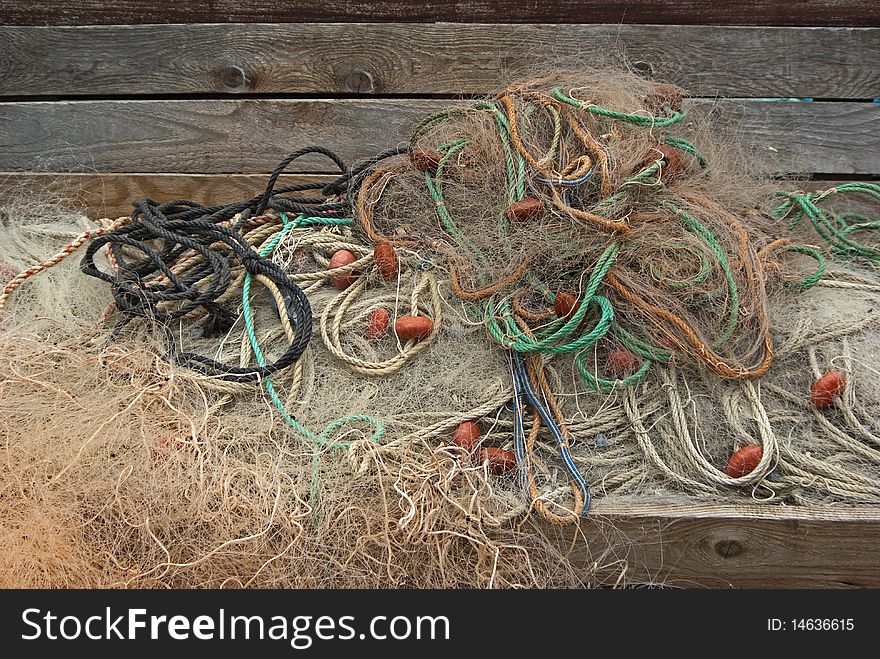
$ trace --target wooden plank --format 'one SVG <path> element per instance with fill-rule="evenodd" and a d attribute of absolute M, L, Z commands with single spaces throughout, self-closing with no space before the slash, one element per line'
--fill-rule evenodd
<path fill-rule="evenodd" d="M 30 198 L 63 202 L 93 218 L 105 217 L 114 218 L 129 214 L 134 200 L 148 197 L 160 202 L 176 199 L 188 199 L 206 205 L 222 204 L 256 196 L 264 191 L 269 174 L 215 174 L 135 173 L 70 173 L 0 172 L 0 206 L 12 199 Z M 780 189 L 798 189 L 816 190 L 829 188 L 839 181 L 816 181 L 780 182 Z M 278 186 L 307 181 L 327 183 L 336 178 L 331 175 L 281 175 Z"/>
<path fill-rule="evenodd" d="M 771 0 L 728 0 L 724 2 L 706 2 L 699 0 L 560 0 L 550 3 L 506 0 L 350 0 L 345 3 L 316 0 L 306 3 L 279 2 L 275 0 L 253 0 L 245 3 L 234 0 L 218 0 L 208 3 L 182 3 L 169 0 L 121 0 L 110 2 L 99 0 L 80 0 L 75 3 L 60 3 L 49 0 L 0 0 L 0 23 L 19 25 L 48 25 L 222 22 L 467 22 L 503 21 L 509 23 L 548 22 L 571 23 L 619 23 L 770 25 L 879 25 L 877 4 L 855 0 L 800 0 L 796 6 Z"/>
<path fill-rule="evenodd" d="M 265 190 L 268 174 L 234 175 L 179 174 L 163 173 L 146 174 L 140 173 L 104 174 L 90 173 L 72 174 L 21 172 L 0 172 L 0 207 L 11 199 L 32 198 L 49 202 L 60 201 L 92 218 L 114 218 L 130 214 L 133 200 L 148 197 L 160 202 L 178 199 L 187 199 L 206 205 L 217 205 L 255 197 Z M 336 178 L 330 175 L 292 176 L 284 175 L 279 178 L 277 186 L 311 181 L 326 183 Z"/>
<path fill-rule="evenodd" d="M 843 588 L 880 586 L 880 508 L 868 506 L 862 508 L 836 507 L 745 506 L 661 503 L 652 505 L 597 502 L 589 520 L 581 524 L 573 555 L 580 564 L 603 566 L 608 579 L 617 579 L 624 569 L 623 583 L 650 583 L 670 586 Z M 556 534 L 560 546 L 570 546 L 572 530 Z"/>
<path fill-rule="evenodd" d="M 404 138 L 415 120 L 446 105 L 437 101 L 244 100 L 218 101 L 108 101 L 0 103 L 0 170 L 177 172 L 202 173 L 271 171 L 286 154 L 309 144 L 320 144 L 336 150 L 348 161 L 375 153 Z M 332 162 L 321 156 L 308 156 L 297 163 L 299 172 L 335 172 Z"/>
<path fill-rule="evenodd" d="M 695 96 L 848 98 L 865 99 L 880 93 L 880 75 L 874 61 L 880 46 L 880 29 L 616 25 L 478 25 L 444 24 L 418 26 L 395 23 L 360 25 L 328 24 L 278 25 L 141 25 L 66 27 L 0 27 L 0 61 L 7 62 L 0 80 L 0 95 L 17 97 L 202 94 L 207 93 L 304 94 L 486 94 L 497 88 L 502 81 L 526 77 L 543 68 L 571 67 L 617 51 L 655 77 L 676 82 Z"/>
<path fill-rule="evenodd" d="M 450 104 L 446 100 L 238 100 L 104 101 L 0 103 L 0 170 L 125 172 L 246 173 L 269 171 L 288 153 L 302 146 L 318 143 L 337 150 L 348 163 L 404 141 L 413 125 L 423 116 Z M 880 172 L 880 103 L 825 103 L 691 100 L 687 107 L 697 111 L 714 111 L 720 122 L 737 121 L 743 138 L 759 147 L 755 157 L 772 158 L 781 173 L 870 174 Z M 307 157 L 299 163 L 298 171 L 317 173 L 334 171 L 323 157 Z"/>
<path fill-rule="evenodd" d="M 76 173 L 0 172 L 0 206 L 12 199 L 29 198 L 63 202 L 93 218 L 105 217 L 114 218 L 129 214 L 134 200 L 148 197 L 160 202 L 176 199 L 188 199 L 206 205 L 216 205 L 253 197 L 264 191 L 269 174 L 215 174 L 135 173 Z M 822 180 L 818 181 L 780 181 L 780 189 L 798 189 L 815 190 L 826 189 L 841 181 Z M 281 175 L 278 186 L 307 181 L 327 183 L 336 178 L 331 175 Z"/>
<path fill-rule="evenodd" d="M 715 111 L 721 121 L 741 122 L 741 137 L 763 153 L 772 171 L 783 174 L 862 175 L 880 174 L 880 103 L 814 103 L 792 102 L 731 101 L 718 103 Z"/>

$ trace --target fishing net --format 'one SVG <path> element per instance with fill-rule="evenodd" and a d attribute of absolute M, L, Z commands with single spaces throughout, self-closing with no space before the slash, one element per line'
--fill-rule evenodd
<path fill-rule="evenodd" d="M 495 96 L 434 114 L 415 127 L 406 144 L 349 167 L 323 146 L 300 149 L 279 165 L 260 197 L 210 208 L 186 201 L 137 200 L 132 216 L 95 223 L 63 209 L 23 199 L 4 208 L 2 324 L 4 577 L 7 585 L 484 587 L 581 585 L 619 580 L 625 568 L 599 548 L 586 568 L 554 530 L 581 522 L 605 501 L 788 503 L 817 505 L 875 503 L 880 499 L 880 380 L 875 365 L 878 352 L 877 185 L 855 182 L 820 191 L 771 192 L 778 185 L 748 165 L 748 151 L 708 117 L 686 113 L 682 90 L 614 70 L 547 76 L 509 86 Z M 333 181 L 278 187 L 278 178 L 298 157 L 322 153 L 340 172 Z"/>

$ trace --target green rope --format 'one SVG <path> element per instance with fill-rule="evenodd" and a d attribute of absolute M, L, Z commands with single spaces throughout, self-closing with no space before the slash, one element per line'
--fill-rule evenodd
<path fill-rule="evenodd" d="M 792 217 L 789 228 L 793 229 L 806 218 L 817 232 L 830 246 L 833 253 L 848 257 L 866 258 L 874 262 L 880 262 L 880 249 L 865 245 L 851 238 L 851 234 L 857 231 L 874 231 L 880 228 L 880 221 L 873 221 L 861 215 L 852 213 L 835 214 L 831 211 L 825 212 L 818 203 L 836 194 L 845 193 L 864 194 L 880 202 L 880 185 L 864 182 L 851 182 L 841 184 L 827 190 L 815 193 L 781 192 L 777 195 L 786 198 L 774 211 L 776 216 L 782 218 L 792 213 Z M 859 220 L 852 223 L 851 219 Z"/>
<path fill-rule="evenodd" d="M 441 146 L 445 152 L 438 165 L 434 178 L 426 170 L 424 177 L 427 188 L 435 203 L 436 211 L 441 221 L 442 227 L 462 248 L 479 261 L 480 265 L 484 268 L 488 268 L 488 261 L 481 249 L 463 233 L 455 223 L 454 219 L 446 207 L 441 185 L 441 176 L 446 163 L 459 151 L 466 147 L 470 143 L 466 138 Z"/>
<path fill-rule="evenodd" d="M 596 376 L 586 365 L 587 356 L 591 353 L 586 349 L 579 353 L 575 360 L 579 375 L 585 384 L 593 390 L 606 392 L 627 387 L 644 378 L 654 362 L 669 363 L 673 352 L 662 349 L 636 337 L 615 322 L 613 326 L 613 332 L 625 347 L 642 357 L 642 362 L 635 372 L 621 379 L 607 379 Z"/>
<path fill-rule="evenodd" d="M 872 230 L 880 228 L 880 221 L 873 221 L 868 217 L 859 213 L 853 212 L 842 212 L 834 215 L 840 228 L 847 233 L 854 230 Z"/>
<path fill-rule="evenodd" d="M 512 182 L 513 201 L 521 200 L 525 195 L 524 182 L 526 164 L 520 153 L 513 148 L 510 138 L 510 126 L 507 116 L 493 104 L 486 101 L 479 101 L 472 106 L 478 109 L 490 111 L 493 115 L 503 145 L 507 169 L 507 175 L 510 186 Z"/>
<path fill-rule="evenodd" d="M 713 254 L 725 277 L 730 297 L 728 320 L 721 335 L 714 345 L 721 345 L 729 339 L 735 330 L 738 319 L 740 307 L 740 299 L 737 284 L 726 254 L 708 228 L 691 215 L 668 201 L 661 203 L 667 209 L 676 214 L 682 221 L 686 229 L 700 238 Z"/>
<path fill-rule="evenodd" d="M 603 296 L 596 294 L 597 289 L 615 261 L 620 249 L 619 243 L 612 243 L 602 254 L 590 275 L 584 294 L 578 309 L 568 321 L 560 319 L 551 324 L 547 330 L 539 334 L 537 340 L 526 336 L 515 323 L 509 302 L 506 298 L 496 305 L 493 295 L 486 304 L 484 320 L 490 337 L 505 348 L 515 350 L 520 353 L 538 352 L 545 354 L 565 353 L 580 350 L 590 346 L 606 335 L 612 325 L 614 314 L 611 303 Z M 599 316 L 593 329 L 572 341 L 565 341 L 577 331 L 587 313 L 590 309 L 598 309 Z"/>
<path fill-rule="evenodd" d="M 681 150 L 694 156 L 702 169 L 706 169 L 708 166 L 708 160 L 704 154 L 694 145 L 685 139 L 667 135 L 664 139 L 665 144 Z"/>
<path fill-rule="evenodd" d="M 465 110 L 458 108 L 448 108 L 430 115 L 421 121 L 414 130 L 412 135 L 411 142 L 414 142 L 426 133 L 433 126 L 451 117 L 465 116 Z"/>
<path fill-rule="evenodd" d="M 331 422 L 316 434 L 301 425 L 288 413 L 269 376 L 264 376 L 263 384 L 273 403 L 285 421 L 304 437 L 321 447 L 348 448 L 352 442 L 332 441 L 327 438 L 339 428 L 351 422 L 363 422 L 373 426 L 374 430 L 369 441 L 377 441 L 384 435 L 384 427 L 378 419 L 362 414 L 347 415 Z M 260 250 L 259 255 L 264 257 L 270 254 L 289 231 L 300 226 L 319 225 L 351 225 L 352 219 L 308 217 L 301 216 L 291 222 L 285 212 L 278 212 L 284 222 L 284 227 Z M 264 367 L 266 362 L 264 355 L 256 337 L 250 300 L 250 292 L 252 277 L 251 272 L 245 272 L 242 293 L 244 322 L 248 338 L 256 360 L 259 366 Z M 317 499 L 319 458 L 317 449 L 312 453 L 311 464 L 310 495 L 313 523 L 317 525 L 316 507 Z"/>
<path fill-rule="evenodd" d="M 652 163 L 624 181 L 620 186 L 617 192 L 602 199 L 591 208 L 589 212 L 602 217 L 608 217 L 612 215 L 618 203 L 628 200 L 632 193 L 633 188 L 638 185 L 659 186 L 664 185 L 658 175 L 661 169 L 661 164 L 657 162 Z"/>
<path fill-rule="evenodd" d="M 655 264 L 650 264 L 650 271 L 653 278 L 671 288 L 687 288 L 701 284 L 706 280 L 711 272 L 711 267 L 708 257 L 705 253 L 690 246 L 689 245 L 677 245 L 700 259 L 701 265 L 700 271 L 692 277 L 685 280 L 672 280 L 662 275 Z"/>
<path fill-rule="evenodd" d="M 662 169 L 662 164 L 655 161 L 649 164 L 624 181 L 619 187 L 617 192 L 602 199 L 590 209 L 592 213 L 605 217 L 611 214 L 618 203 L 629 198 L 632 193 L 630 188 L 641 185 L 654 186 L 666 186 L 660 176 Z M 696 156 L 702 167 L 706 167 L 708 163 L 702 153 L 686 140 L 667 136 L 664 142 Z"/>
<path fill-rule="evenodd" d="M 672 356 L 672 352 L 661 348 L 636 337 L 619 325 L 615 323 L 613 330 L 618 339 L 628 348 L 645 359 L 657 362 L 668 363 Z"/>
<path fill-rule="evenodd" d="M 816 285 L 824 275 L 827 267 L 827 264 L 825 259 L 817 248 L 805 245 L 787 245 L 784 250 L 803 254 L 809 256 L 817 261 L 818 266 L 816 271 L 811 275 L 799 281 L 785 281 L 786 285 L 797 290 L 805 291 Z"/>
<path fill-rule="evenodd" d="M 579 109 L 585 110 L 593 114 L 598 115 L 625 122 L 638 126 L 663 128 L 675 124 L 686 117 L 686 112 L 677 112 L 665 105 L 663 109 L 668 116 L 655 117 L 636 114 L 629 114 L 615 111 L 593 104 L 585 104 L 566 95 L 558 87 L 551 90 L 551 95 L 558 100 Z"/>
<path fill-rule="evenodd" d="M 484 102 L 478 102 L 474 106 L 482 110 L 490 110 L 493 115 L 505 158 L 508 187 L 507 191 L 508 201 L 512 203 L 523 199 L 525 195 L 525 162 L 520 153 L 515 150 L 512 144 L 510 134 L 510 126 L 506 116 L 494 105 Z M 502 212 L 498 220 L 498 224 L 502 247 L 509 256 L 513 250 L 509 236 L 509 222 Z"/>
<path fill-rule="evenodd" d="M 444 168 L 450 159 L 470 143 L 468 139 L 458 139 L 440 146 L 436 150 L 443 154 L 433 178 L 429 172 L 425 172 L 425 181 L 428 191 L 435 203 L 443 228 L 461 247 L 478 261 L 481 268 L 490 269 L 489 261 L 481 249 L 460 230 L 446 206 L 442 191 L 441 179 Z M 514 150 L 510 137 L 510 126 L 506 116 L 494 105 L 485 101 L 479 101 L 472 106 L 479 110 L 489 110 L 493 115 L 501 141 L 507 167 L 508 197 L 513 201 L 520 201 L 525 195 L 525 162 L 519 153 Z M 502 245 L 508 253 L 512 252 L 508 234 L 508 220 L 502 215 L 499 219 L 499 227 Z M 440 112 L 430 118 L 433 124 L 456 114 Z M 483 274 L 478 272 L 478 281 L 485 281 Z"/>
<path fill-rule="evenodd" d="M 648 358 L 643 360 L 638 370 L 634 373 L 621 379 L 608 380 L 594 375 L 587 367 L 585 362 L 589 351 L 583 351 L 576 357 L 576 363 L 578 371 L 583 381 L 591 388 L 598 391 L 610 391 L 616 388 L 620 389 L 630 386 L 644 377 L 650 369 L 652 363 Z"/>
<path fill-rule="evenodd" d="M 303 216 L 301 215 L 293 221 L 296 227 L 313 226 L 313 225 L 336 226 L 353 226 L 353 220 L 349 218 L 312 217 Z M 280 214 L 284 217 L 283 213 Z"/>

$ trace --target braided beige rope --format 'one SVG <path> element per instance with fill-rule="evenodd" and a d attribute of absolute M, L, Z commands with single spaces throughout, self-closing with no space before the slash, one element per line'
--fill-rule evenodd
<path fill-rule="evenodd" d="M 322 338 L 326 347 L 334 356 L 348 365 L 351 371 L 372 377 L 390 375 L 404 366 L 407 362 L 427 349 L 441 330 L 442 315 L 441 300 L 436 279 L 429 271 L 422 271 L 410 295 L 410 315 L 427 315 L 433 322 L 431 334 L 425 339 L 413 339 L 406 342 L 399 353 L 392 358 L 378 362 L 370 362 L 349 354 L 342 347 L 341 330 L 346 312 L 367 288 L 367 277 L 362 275 L 354 284 L 334 298 L 323 310 L 320 322 Z M 430 307 L 422 301 L 422 295 L 428 292 Z"/>
<path fill-rule="evenodd" d="M 848 470 L 830 466 L 826 461 L 815 458 L 805 452 L 797 451 L 786 445 L 782 451 L 783 459 L 781 463 L 786 469 L 794 473 L 796 477 L 786 476 L 782 482 L 794 480 L 798 484 L 804 487 L 822 487 L 830 493 L 840 496 L 849 497 L 855 495 L 863 497 L 867 496 L 876 500 L 880 499 L 880 487 L 876 482 Z"/>
<path fill-rule="evenodd" d="M 683 454 L 687 461 L 703 481 L 721 486 L 740 486 L 754 484 L 764 479 L 770 471 L 778 453 L 775 436 L 750 382 L 747 396 L 748 396 L 762 436 L 763 458 L 757 467 L 751 472 L 739 478 L 733 478 L 707 460 L 700 450 L 689 430 L 684 406 L 676 383 L 677 377 L 673 369 L 662 372 L 663 388 L 667 394 L 675 436 L 671 442 L 681 446 Z"/>
<path fill-rule="evenodd" d="M 623 408 L 634 432 L 639 446 L 646 457 L 654 467 L 658 468 L 662 473 L 672 480 L 684 485 L 688 488 L 701 493 L 710 494 L 714 492 L 714 488 L 680 474 L 669 467 L 659 454 L 653 444 L 650 433 L 644 424 L 643 418 L 639 410 L 638 396 L 632 387 L 625 391 L 623 398 Z"/>
<path fill-rule="evenodd" d="M 511 388 L 505 388 L 479 405 L 459 414 L 447 418 L 421 429 L 417 433 L 419 437 L 427 439 L 434 438 L 449 432 L 463 422 L 480 419 L 494 412 L 511 400 L 513 393 Z M 416 432 L 407 437 L 412 439 Z"/>

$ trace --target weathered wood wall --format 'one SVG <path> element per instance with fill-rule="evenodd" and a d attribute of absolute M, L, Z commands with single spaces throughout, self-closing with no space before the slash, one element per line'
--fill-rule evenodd
<path fill-rule="evenodd" d="M 591 23 L 640 23 L 742 25 L 823 25 L 880 26 L 880 8 L 869 0 L 799 0 L 793 3 L 770 0 L 733 0 L 717 1 L 695 0 L 556 0 L 552 2 L 538 2 L 533 0 L 350 0 L 343 2 L 324 0 L 301 2 L 286 0 L 216 0 L 206 3 L 182 3 L 171 0 L 115 0 L 79 0 L 73 4 L 51 0 L 34 0 L 27 2 L 0 0 L 0 24 L 36 25 L 51 24 L 60 25 L 211 22 L 215 23 L 278 22 L 404 22 Z"/>
<path fill-rule="evenodd" d="M 833 178 L 876 176 L 880 141 L 880 104 L 872 102 L 880 93 L 874 55 L 880 51 L 880 29 L 844 27 L 730 27 L 673 25 L 312 23 L 276 25 L 268 24 L 30 26 L 0 26 L 0 146 L 0 172 L 11 172 L 0 190 L 20 189 L 21 172 L 83 172 L 101 176 L 102 185 L 166 197 L 158 186 L 131 187 L 148 181 L 138 174 L 253 174 L 269 171 L 287 152 L 303 144 L 319 142 L 337 149 L 350 161 L 401 140 L 417 117 L 460 98 L 487 93 L 503 82 L 548 66 L 573 66 L 600 53 L 622 53 L 641 70 L 690 89 L 690 107 L 713 108 L 720 120 L 730 119 L 777 172 Z M 120 196 L 119 203 L 88 207 L 89 211 L 112 215 L 126 212 L 128 205 Z M 327 173 L 326 162 L 308 158 L 299 164 L 300 172 Z M 192 196 L 205 202 L 217 187 L 204 177 Z"/>
<path fill-rule="evenodd" d="M 251 99 L 243 100 L 122 100 L 0 103 L 0 123 L 9 130 L 0 159 L 4 170 L 40 169 L 113 172 L 243 173 L 268 171 L 287 154 L 302 145 L 316 143 L 331 147 L 348 162 L 371 155 L 405 138 L 419 118 L 450 105 L 446 100 L 397 99 L 365 100 L 345 99 L 297 100 Z M 880 136 L 880 103 L 808 103 L 745 101 L 691 101 L 685 107 L 715 106 L 721 117 L 742 118 L 742 132 L 786 173 L 870 174 L 876 171 Z M 324 173 L 333 165 L 323 156 L 309 156 L 298 162 L 302 172 Z"/>
<path fill-rule="evenodd" d="M 606 51 L 625 50 L 626 58 L 654 76 L 670 79 L 698 97 L 809 97 L 821 99 L 869 99 L 877 91 L 876 65 L 880 44 L 880 30 L 853 28 L 806 28 L 631 25 L 579 25 L 417 24 L 393 23 L 389 24 L 211 25 L 149 25 L 5 28 L 0 43 L 0 61 L 5 62 L 0 80 L 0 95 L 12 97 L 144 96 L 253 94 L 270 95 L 392 95 L 449 96 L 487 93 L 506 79 L 522 78 L 542 66 L 577 67 L 579 63 L 600 60 Z"/>
<path fill-rule="evenodd" d="M 697 2 L 689 0 L 523 2 L 519 0 L 424 2 L 409 0 L 292 3 L 275 1 L 191 3 L 82 0 L 74 4 L 0 0 L 0 198 L 27 190 L 75 199 L 91 214 L 114 217 L 128 212 L 132 198 L 186 198 L 213 203 L 255 195 L 278 160 L 297 146 L 319 142 L 337 150 L 349 161 L 401 141 L 416 118 L 460 98 L 489 93 L 502 83 L 549 66 L 566 67 L 619 52 L 643 72 L 689 88 L 689 105 L 738 123 L 738 129 L 780 173 L 812 176 L 814 187 L 839 178 L 880 178 L 880 28 L 880 3 L 843 0 Z M 880 508 L 798 509 L 762 506 L 617 505 L 599 501 L 573 550 L 584 564 L 626 561 L 626 580 L 676 585 L 741 586 L 880 586 Z M 300 176 L 329 179 L 327 162 L 316 158 L 298 163 Z"/>

